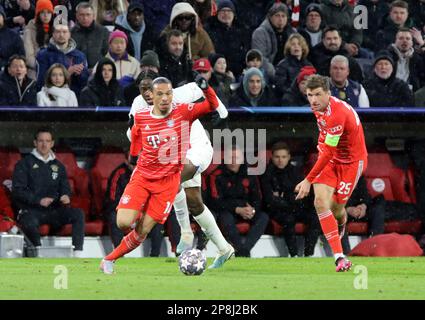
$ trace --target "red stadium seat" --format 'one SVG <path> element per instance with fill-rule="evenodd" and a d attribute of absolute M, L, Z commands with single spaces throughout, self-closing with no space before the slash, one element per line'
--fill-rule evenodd
<path fill-rule="evenodd" d="M 349 235 L 367 235 L 368 233 L 368 223 L 366 222 L 349 222 L 347 225 L 347 231 Z"/>
<path fill-rule="evenodd" d="M 21 155 L 19 151 L 16 147 L 0 147 L 0 183 L 3 183 L 4 180 L 7 180 L 12 179 L 14 169 L 17 162 L 21 159 Z"/>
<path fill-rule="evenodd" d="M 98 236 L 102 235 L 104 226 L 104 222 L 101 220 L 97 220 L 93 221 L 85 222 L 85 235 L 88 236 Z M 72 233 L 72 225 L 70 224 L 66 224 L 68 225 L 63 226 L 59 232 L 56 234 L 59 236 L 70 236 Z"/>
<path fill-rule="evenodd" d="M 266 229 L 265 234 L 269 234 L 271 235 L 278 236 L 282 235 L 283 231 L 283 227 L 277 222 L 273 219 L 270 219 L 268 225 Z M 308 226 L 303 223 L 296 223 L 295 227 L 295 231 L 297 235 L 304 235 L 307 230 Z"/>

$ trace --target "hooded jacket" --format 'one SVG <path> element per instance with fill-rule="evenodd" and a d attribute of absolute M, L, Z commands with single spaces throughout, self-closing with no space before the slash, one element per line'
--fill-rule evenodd
<path fill-rule="evenodd" d="M 25 76 L 22 87 L 19 84 L 18 80 L 14 77 L 9 74 L 6 68 L 0 75 L 0 105 L 7 106 L 37 106 L 37 98 L 36 100 L 37 92 L 36 81 Z"/>
<path fill-rule="evenodd" d="M 74 92 L 67 86 L 61 87 L 48 87 L 44 86 L 41 91 L 37 92 L 37 105 L 41 107 L 77 107 L 78 103 L 77 98 Z"/>
<path fill-rule="evenodd" d="M 119 84 L 116 78 L 117 73 L 115 65 L 110 59 L 106 58 L 102 58 L 98 63 L 94 77 L 90 80 L 88 84 L 82 91 L 80 97 L 80 106 L 121 106 L 125 105 L 125 102 L 121 86 Z M 105 64 L 112 65 L 113 74 L 112 79 L 107 86 L 102 75 L 102 69 Z"/>
<path fill-rule="evenodd" d="M 7 65 L 9 59 L 12 55 L 17 54 L 25 56 L 25 52 L 23 42 L 20 36 L 15 32 L 7 27 L 5 21 L 5 25 L 0 29 L 0 69 Z M 4 10 L 0 5 L 0 13 L 6 21 L 6 15 Z"/>

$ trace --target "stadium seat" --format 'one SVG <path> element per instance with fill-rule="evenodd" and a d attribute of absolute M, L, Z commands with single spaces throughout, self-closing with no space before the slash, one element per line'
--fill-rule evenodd
<path fill-rule="evenodd" d="M 367 235 L 368 233 L 368 223 L 366 222 L 349 222 L 347 225 L 347 231 L 349 235 Z"/>
<path fill-rule="evenodd" d="M 99 220 L 85 222 L 85 236 L 98 236 L 102 235 L 104 226 L 104 222 L 102 220 L 98 219 Z M 68 225 L 63 226 L 59 232 L 56 234 L 59 236 L 71 236 L 72 232 L 72 225 L 70 224 L 66 224 Z"/>
<path fill-rule="evenodd" d="M 17 162 L 21 159 L 21 155 L 18 148 L 14 147 L 0 147 L 0 183 L 3 183 L 4 180 L 11 180 L 12 178 L 14 169 Z"/>
<path fill-rule="evenodd" d="M 267 234 L 275 236 L 281 236 L 283 232 L 283 228 L 278 222 L 273 219 L 270 219 L 268 225 L 266 229 L 265 234 Z M 297 235 L 303 235 L 306 231 L 308 227 L 308 226 L 303 223 L 296 223 L 295 227 L 295 231 Z"/>

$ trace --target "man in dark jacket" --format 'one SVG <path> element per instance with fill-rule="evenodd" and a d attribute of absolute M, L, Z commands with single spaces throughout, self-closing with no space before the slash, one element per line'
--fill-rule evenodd
<path fill-rule="evenodd" d="M 235 255 L 249 257 L 251 250 L 264 232 L 269 220 L 267 214 L 261 210 L 261 195 L 258 181 L 256 176 L 248 175 L 246 165 L 240 165 L 244 162 L 242 150 L 238 147 L 232 147 L 232 160 L 230 164 L 221 165 L 211 176 L 211 197 L 212 197 L 219 223 L 222 227 L 223 233 L 236 250 Z M 250 229 L 246 235 L 244 244 L 236 225 L 239 221 L 244 221 L 250 223 Z"/>
<path fill-rule="evenodd" d="M 0 69 L 4 67 L 7 64 L 10 57 L 15 54 L 21 55 L 25 56 L 25 52 L 23 42 L 21 38 L 18 34 L 7 27 L 6 22 L 6 15 L 4 9 L 0 5 L 0 40 L 1 38 L 0 45 Z"/>
<path fill-rule="evenodd" d="M 305 243 L 304 256 L 310 256 L 314 255 L 314 248 L 321 231 L 319 221 L 313 207 L 312 199 L 310 198 L 302 202 L 296 201 L 294 190 L 297 184 L 301 179 L 301 175 L 298 169 L 290 163 L 291 156 L 289 146 L 284 142 L 276 142 L 272 148 L 272 157 L 265 173 L 261 178 L 262 193 L 265 207 L 265 210 L 271 219 L 273 219 L 283 227 L 283 234 L 291 257 L 297 256 L 298 252 L 295 229 L 295 225 L 298 220 L 307 223 L 309 227 L 305 237 Z"/>
<path fill-rule="evenodd" d="M 27 73 L 26 60 L 24 56 L 17 55 L 13 55 L 9 60 L 8 64 L 5 69 L 0 75 L 0 105 L 13 106 L 37 106 L 37 89 L 35 80 L 28 78 Z"/>
<path fill-rule="evenodd" d="M 41 128 L 36 133 L 34 139 L 34 149 L 30 154 L 16 164 L 12 180 L 12 194 L 15 204 L 19 210 L 18 221 L 23 231 L 35 247 L 41 246 L 39 228 L 43 224 L 49 224 L 55 231 L 67 224 L 72 224 L 72 243 L 74 247 L 75 256 L 80 256 L 83 249 L 84 235 L 84 214 L 82 210 L 70 207 L 70 203 L 71 191 L 66 171 L 64 165 L 55 158 L 55 154 L 51 150 L 54 145 L 54 141 L 50 129 L 46 128 Z"/>
<path fill-rule="evenodd" d="M 86 55 L 89 69 L 93 68 L 99 60 L 107 54 L 109 46 L 108 42 L 109 32 L 107 28 L 95 22 L 94 10 L 92 5 L 87 2 L 82 2 L 77 5 L 76 12 L 77 24 L 72 28 L 71 34 L 77 45 L 77 49 L 84 53 Z"/>
<path fill-rule="evenodd" d="M 409 88 L 407 83 L 397 78 L 396 78 L 394 70 L 394 62 L 389 52 L 385 51 L 378 53 L 374 63 L 374 74 L 363 83 L 364 87 L 369 98 L 370 106 L 373 107 L 412 107 L 415 105 L 412 91 Z"/>

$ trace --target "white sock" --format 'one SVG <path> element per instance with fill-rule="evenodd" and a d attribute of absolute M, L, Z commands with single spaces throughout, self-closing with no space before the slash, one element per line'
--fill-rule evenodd
<path fill-rule="evenodd" d="M 337 261 L 339 258 L 344 257 L 346 256 L 342 253 L 336 253 L 338 254 L 334 254 L 335 261 Z"/>
<path fill-rule="evenodd" d="M 193 232 L 191 228 L 189 216 L 189 212 L 186 200 L 186 195 L 184 189 L 182 188 L 177 194 L 174 201 L 174 212 L 175 210 L 177 220 L 180 226 L 182 235 L 184 234 L 188 234 L 189 233 L 193 235 Z"/>
<path fill-rule="evenodd" d="M 221 252 L 228 250 L 229 244 L 225 239 L 222 234 L 218 226 L 214 217 L 208 208 L 204 204 L 204 211 L 199 215 L 194 217 L 206 235 L 217 247 Z"/>

